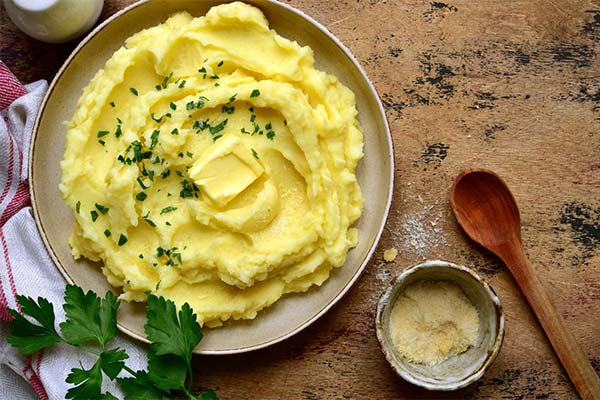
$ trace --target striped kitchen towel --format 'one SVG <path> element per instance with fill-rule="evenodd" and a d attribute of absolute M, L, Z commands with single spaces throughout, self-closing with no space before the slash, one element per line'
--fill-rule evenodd
<path fill-rule="evenodd" d="M 47 88 L 46 81 L 39 81 L 23 86 L 0 60 L 0 303 L 0 398 L 13 400 L 38 398 L 45 399 L 63 399 L 70 385 L 64 381 L 71 369 L 79 366 L 80 359 L 85 368 L 90 368 L 94 362 L 94 357 L 73 347 L 60 344 L 29 357 L 24 357 L 7 343 L 6 338 L 8 333 L 7 324 L 12 317 L 8 311 L 8 307 L 21 311 L 16 299 L 17 294 L 33 297 L 43 296 L 53 303 L 57 324 L 65 319 L 62 307 L 65 282 L 50 258 L 41 240 L 32 215 L 27 181 L 29 145 L 36 114 Z M 141 346 L 119 335 L 113 345 L 126 349 L 130 357 L 126 364 L 135 370 L 146 368 L 146 354 Z M 120 390 L 112 382 L 104 382 L 103 390 L 122 398 Z"/>

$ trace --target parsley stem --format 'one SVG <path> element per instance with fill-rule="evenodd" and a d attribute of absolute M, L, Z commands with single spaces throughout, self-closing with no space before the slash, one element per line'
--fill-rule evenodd
<path fill-rule="evenodd" d="M 188 376 L 189 380 L 188 378 L 187 390 L 185 390 L 186 396 L 187 394 L 189 398 L 193 398 L 188 391 L 192 389 L 191 388 L 193 382 L 193 378 L 191 364 L 191 360 L 188 360 L 187 362 Z"/>
<path fill-rule="evenodd" d="M 189 389 L 183 388 L 183 392 L 184 392 L 188 400 L 189 399 L 193 399 L 197 398 L 188 390 Z"/>
<path fill-rule="evenodd" d="M 126 365 L 123 365 L 123 369 L 133 376 L 133 377 L 137 378 L 137 373 L 130 368 Z"/>

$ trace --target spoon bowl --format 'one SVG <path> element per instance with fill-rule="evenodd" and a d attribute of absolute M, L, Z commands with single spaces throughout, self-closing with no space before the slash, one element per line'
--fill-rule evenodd
<path fill-rule="evenodd" d="M 503 250 L 509 244 L 515 241 L 521 242 L 520 215 L 514 197 L 503 180 L 493 172 L 481 170 L 464 170 L 455 180 L 450 196 L 451 206 L 459 223 L 474 241 L 491 251 L 503 260 Z"/>
<path fill-rule="evenodd" d="M 600 380 L 591 365 L 587 357 L 567 327 L 563 318 L 556 309 L 533 268 L 529 262 L 522 246 L 521 235 L 520 214 L 514 197 L 505 182 L 493 172 L 481 169 L 469 169 L 460 173 L 455 180 L 451 189 L 451 206 L 458 221 L 469 237 L 501 258 L 505 263 L 523 292 L 575 387 L 582 399 L 600 400 Z"/>

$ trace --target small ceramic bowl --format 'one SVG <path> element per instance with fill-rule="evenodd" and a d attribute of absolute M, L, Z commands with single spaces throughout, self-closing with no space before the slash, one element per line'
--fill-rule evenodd
<path fill-rule="evenodd" d="M 407 269 L 393 279 L 389 287 L 378 302 L 376 321 L 377 336 L 385 356 L 391 366 L 398 375 L 410 383 L 432 390 L 450 391 L 464 387 L 478 380 L 495 359 L 502 345 L 505 326 L 505 317 L 498 298 L 490 286 L 486 283 L 474 272 L 466 267 L 438 260 L 425 262 Z M 409 285 L 421 280 L 450 281 L 458 285 L 467 297 L 478 309 L 480 324 L 476 344 L 463 353 L 452 357 L 438 364 L 430 366 L 409 362 L 395 348 L 392 342 L 389 326 L 391 312 L 399 295 Z"/>

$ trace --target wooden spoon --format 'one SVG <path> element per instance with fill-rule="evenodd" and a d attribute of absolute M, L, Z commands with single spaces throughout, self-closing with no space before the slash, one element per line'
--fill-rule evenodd
<path fill-rule="evenodd" d="M 480 169 L 469 169 L 459 173 L 452 186 L 450 198 L 452 208 L 458 221 L 469 237 L 496 255 L 505 263 L 519 285 L 541 324 L 559 358 L 580 395 L 584 399 L 600 399 L 600 380 L 586 356 L 568 329 L 565 322 L 552 303 L 547 293 L 528 260 L 522 245 L 521 236 L 520 215 L 515 199 L 504 181 L 493 172 Z"/>

